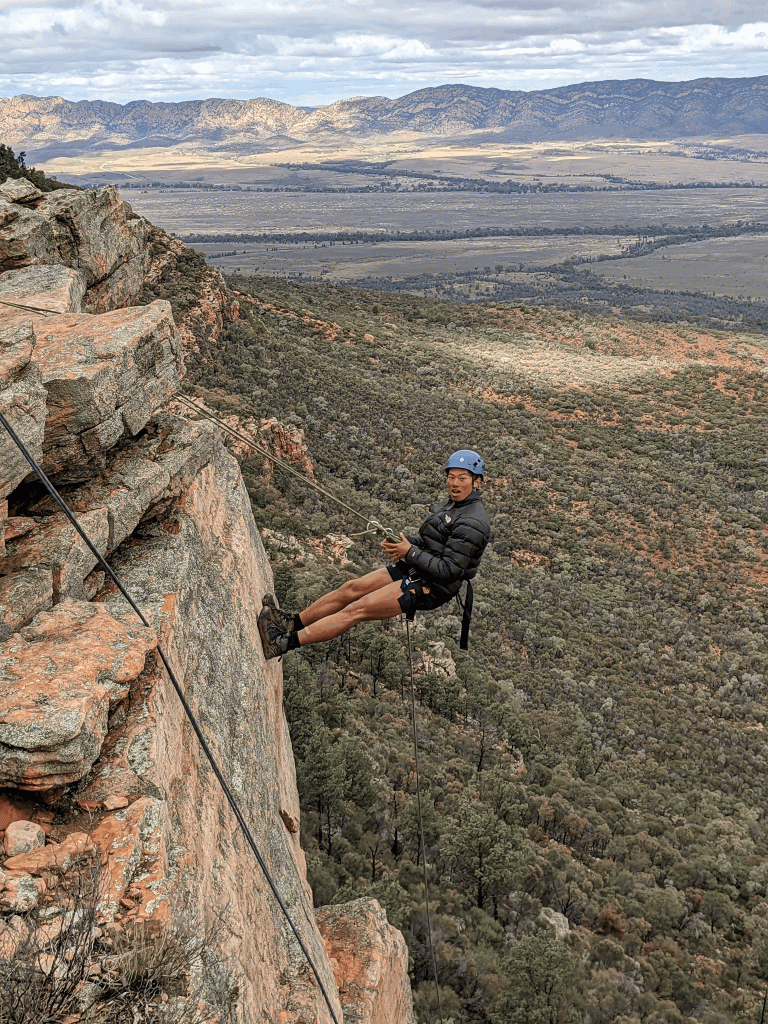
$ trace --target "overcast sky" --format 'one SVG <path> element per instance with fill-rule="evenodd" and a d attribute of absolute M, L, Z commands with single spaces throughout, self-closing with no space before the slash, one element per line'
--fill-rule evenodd
<path fill-rule="evenodd" d="M 360 95 L 400 96 L 420 88 L 452 83 L 526 91 L 586 81 L 636 77 L 678 82 L 699 77 L 737 77 L 765 75 L 768 52 L 768 0 L 518 0 L 434 0 L 430 3 L 388 0 L 262 0 L 250 4 L 233 0 L 0 0 L 0 95 L 34 94 L 79 99 L 175 101 L 209 97 L 269 97 L 293 104 L 314 106 Z"/>

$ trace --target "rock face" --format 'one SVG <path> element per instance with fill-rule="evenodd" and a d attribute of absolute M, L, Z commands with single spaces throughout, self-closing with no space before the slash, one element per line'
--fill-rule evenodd
<path fill-rule="evenodd" d="M 4 271 L 44 264 L 61 264 L 80 273 L 85 287 L 84 308 L 93 312 L 102 312 L 136 303 L 141 293 L 148 264 L 146 248 L 149 225 L 144 219 L 134 215 L 131 207 L 120 199 L 116 186 L 105 187 L 94 194 L 67 189 L 45 194 L 21 179 L 0 185 L 0 270 Z"/>
<path fill-rule="evenodd" d="M 318 922 L 333 968 L 343 1006 L 345 1024 L 390 1024 L 395 1020 L 415 1024 L 411 994 L 407 981 L 398 970 L 398 966 L 408 954 L 402 934 L 389 924 L 385 913 L 376 900 L 363 898 L 344 905 L 321 908 L 317 914 Z"/>
<path fill-rule="evenodd" d="M 159 642 L 250 828 L 266 865 L 312 957 L 338 1021 L 411 1024 L 405 943 L 372 900 L 362 908 L 329 908 L 318 930 L 298 838 L 299 808 L 292 752 L 283 712 L 281 666 L 263 659 L 255 620 L 272 577 L 239 470 L 216 427 L 165 411 L 184 369 L 179 336 L 166 302 L 118 309 L 118 299 L 135 287 L 108 254 L 124 251 L 126 268 L 138 266 L 131 247 L 146 228 L 135 225 L 114 191 L 64 196 L 50 206 L 19 183 L 0 189 L 10 212 L 0 257 L 15 268 L 0 274 L 0 300 L 7 302 L 0 331 L 0 408 L 67 499 L 95 547 L 117 571 L 150 625 L 132 610 L 60 507 L 41 489 L 4 430 L 0 498 L 0 777 L 6 858 L 0 865 L 0 944 L 19 942 L 8 917 L 50 901 L 49 879 L 70 873 L 84 857 L 101 863 L 96 919 L 119 928 L 124 918 L 205 926 L 219 918 L 218 954 L 228 967 L 228 1021 L 330 1022 L 327 1004 L 211 770 L 158 655 Z M 224 1011 L 210 992 L 209 1020 Z"/>
<path fill-rule="evenodd" d="M 0 785 L 10 785 L 27 790 L 52 790 L 85 777 L 99 756 L 107 731 L 109 714 L 128 694 L 130 682 L 143 671 L 147 653 L 158 645 L 155 635 L 131 612 L 124 624 L 110 615 L 105 606 L 88 602 L 67 600 L 36 616 L 31 624 L 9 638 L 0 655 Z"/>

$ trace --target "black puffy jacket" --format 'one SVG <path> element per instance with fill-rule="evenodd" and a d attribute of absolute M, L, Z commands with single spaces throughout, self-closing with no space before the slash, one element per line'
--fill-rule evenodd
<path fill-rule="evenodd" d="M 419 570 L 424 583 L 445 591 L 452 595 L 459 591 L 463 581 L 474 577 L 490 534 L 489 520 L 478 490 L 473 492 L 461 502 L 455 503 L 450 499 L 436 508 L 422 524 L 417 537 L 408 537 L 412 545 L 405 558 L 406 562 Z"/>

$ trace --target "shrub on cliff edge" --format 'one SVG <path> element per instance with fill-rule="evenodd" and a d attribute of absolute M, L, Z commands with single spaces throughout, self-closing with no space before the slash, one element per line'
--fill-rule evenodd
<path fill-rule="evenodd" d="M 61 879 L 51 892 L 42 916 L 39 911 L 14 916 L 0 936 L 0 1024 L 118 1024 L 203 1024 L 213 1016 L 222 1022 L 229 1020 L 238 991 L 214 953 L 216 926 L 200 932 L 189 924 L 173 924 L 140 918 L 113 925 L 97 926 L 99 899 L 99 876 L 97 864 L 84 864 Z"/>
<path fill-rule="evenodd" d="M 62 182 L 54 178 L 46 176 L 44 172 L 26 166 L 25 160 L 26 154 L 22 151 L 16 156 L 12 148 L 0 143 L 0 183 L 9 178 L 17 179 L 22 178 L 27 179 L 41 191 L 46 192 L 64 188 L 79 188 L 79 186 Z"/>

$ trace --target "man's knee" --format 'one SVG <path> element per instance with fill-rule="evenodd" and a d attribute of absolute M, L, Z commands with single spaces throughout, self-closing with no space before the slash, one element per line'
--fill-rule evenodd
<path fill-rule="evenodd" d="M 344 599 L 346 604 L 356 600 L 365 595 L 367 591 L 363 580 L 359 578 L 347 581 L 337 591 L 340 597 Z"/>

